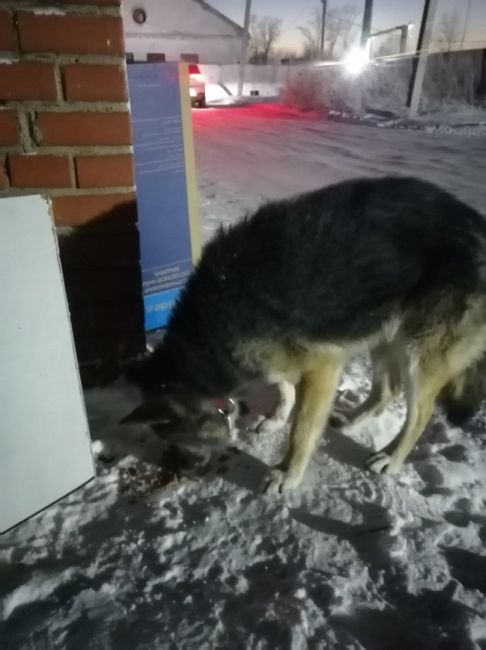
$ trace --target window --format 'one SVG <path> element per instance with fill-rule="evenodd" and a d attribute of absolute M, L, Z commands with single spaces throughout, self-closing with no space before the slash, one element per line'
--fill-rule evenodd
<path fill-rule="evenodd" d="M 161 53 L 154 52 L 150 53 L 147 53 L 147 59 L 146 57 L 147 62 L 164 62 L 166 61 L 166 57 L 164 53 Z"/>
<path fill-rule="evenodd" d="M 199 56 L 198 54 L 190 53 L 182 53 L 180 57 L 180 60 L 184 62 L 195 63 L 199 63 Z"/>
<path fill-rule="evenodd" d="M 129 64 L 134 63 L 134 53 L 128 52 L 127 51 L 125 55 L 126 61 L 126 63 Z"/>

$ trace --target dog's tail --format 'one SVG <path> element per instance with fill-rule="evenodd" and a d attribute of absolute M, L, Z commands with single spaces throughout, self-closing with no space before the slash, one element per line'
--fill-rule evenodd
<path fill-rule="evenodd" d="M 460 426 L 464 424 L 476 414 L 480 407 L 482 402 L 486 397 L 486 353 L 474 364 L 469 367 L 445 386 L 439 397 L 439 403 L 444 410 L 449 422 L 455 426 Z"/>

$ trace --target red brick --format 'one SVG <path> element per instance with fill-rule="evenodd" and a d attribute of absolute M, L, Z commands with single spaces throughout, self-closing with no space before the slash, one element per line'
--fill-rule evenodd
<path fill-rule="evenodd" d="M 81 188 L 116 187 L 124 187 L 134 185 L 133 158 L 129 153 L 125 155 L 94 156 L 80 157 L 76 157 L 76 165 L 78 185 Z"/>
<path fill-rule="evenodd" d="M 16 50 L 16 34 L 13 22 L 12 17 L 8 12 L 4 11 L 0 11 L 0 51 L 12 51 Z"/>
<path fill-rule="evenodd" d="M 71 187 L 71 179 L 69 161 L 68 156 L 42 155 L 11 155 L 8 156 L 8 165 L 12 187 L 25 188 L 62 188 Z"/>
<path fill-rule="evenodd" d="M 53 15 L 18 12 L 17 19 L 21 49 L 25 52 L 38 52 L 112 55 L 121 55 L 124 51 L 124 43 L 121 17 L 112 16 L 76 15 Z"/>
<path fill-rule="evenodd" d="M 69 0 L 69 4 L 83 5 L 87 5 L 91 6 L 95 5 L 102 6 L 120 6 L 122 0 Z"/>
<path fill-rule="evenodd" d="M 0 110 L 0 146 L 12 146 L 20 143 L 20 132 L 16 112 L 12 110 Z"/>
<path fill-rule="evenodd" d="M 110 102 L 125 101 L 127 97 L 125 78 L 125 72 L 121 66 L 113 65 L 102 65 L 72 64 L 63 67 L 63 75 L 65 98 L 70 101 L 106 101 Z"/>
<path fill-rule="evenodd" d="M 0 159 L 0 190 L 6 189 L 8 186 L 8 180 L 5 172 L 4 161 Z"/>
<path fill-rule="evenodd" d="M 54 65 L 49 63 L 40 63 L 29 62 L 25 63 L 8 63 L 0 64 L 0 100 L 33 100 L 52 101 L 57 99 L 57 94 L 54 71 Z"/>
<path fill-rule="evenodd" d="M 121 219 L 123 214 L 123 207 L 133 215 L 135 194 L 133 193 L 126 193 L 124 194 L 92 195 L 69 196 L 57 197 L 52 199 L 55 223 L 58 225 L 79 225 L 94 221 L 106 217 L 110 211 L 116 209 L 120 211 Z"/>
<path fill-rule="evenodd" d="M 40 133 L 40 144 L 44 146 L 96 146 L 127 145 L 131 144 L 131 130 L 129 113 L 125 112 L 102 113 L 98 112 L 44 112 L 39 114 L 35 123 Z"/>
<path fill-rule="evenodd" d="M 97 229 L 92 227 L 81 227 L 69 236 L 60 238 L 59 243 L 60 255 L 63 268 L 76 268 L 80 269 L 93 268 L 102 268 L 139 267 L 140 254 L 139 235 L 136 225 L 132 223 L 131 227 L 125 225 L 125 229 L 122 231 Z M 136 211 L 134 207 L 130 216 L 134 219 Z M 117 218 L 116 213 L 112 219 Z"/>

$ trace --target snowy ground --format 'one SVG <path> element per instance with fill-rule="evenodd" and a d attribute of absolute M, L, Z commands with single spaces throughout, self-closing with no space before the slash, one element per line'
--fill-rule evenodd
<path fill-rule="evenodd" d="M 89 391 L 86 398 L 98 468 L 96 480 L 0 539 L 0 647 L 7 649 L 240 649 L 459 650 L 486 649 L 486 411 L 464 431 L 449 427 L 438 412 L 400 476 L 393 478 L 374 476 L 363 470 L 363 460 L 371 445 L 382 443 L 396 431 L 404 412 L 399 402 L 380 419 L 343 434 L 331 431 L 321 443 L 300 489 L 284 500 L 260 493 L 267 466 L 279 459 L 286 432 L 267 438 L 243 429 L 236 445 L 199 455 L 167 445 L 148 430 L 118 426 L 118 420 L 136 403 L 137 395 L 119 383 L 109 388 Z M 485 139 L 377 129 L 299 117 L 276 106 L 243 107 L 194 112 L 204 237 L 208 238 L 219 223 L 230 223 L 261 202 L 346 178 L 387 173 L 412 174 L 438 182 L 479 209 L 486 207 L 486 149 Z M 363 395 L 367 387 L 366 364 L 358 360 L 350 366 L 341 386 L 350 401 Z M 250 398 L 252 414 L 268 408 L 272 394 L 263 388 Z"/>

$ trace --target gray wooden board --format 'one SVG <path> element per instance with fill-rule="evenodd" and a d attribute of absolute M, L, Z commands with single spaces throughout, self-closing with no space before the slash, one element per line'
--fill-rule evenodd
<path fill-rule="evenodd" d="M 0 199 L 0 533 L 11 527 L 57 500 L 95 476 L 89 433 L 58 252 L 56 235 L 49 212 L 48 202 L 39 195 Z"/>

